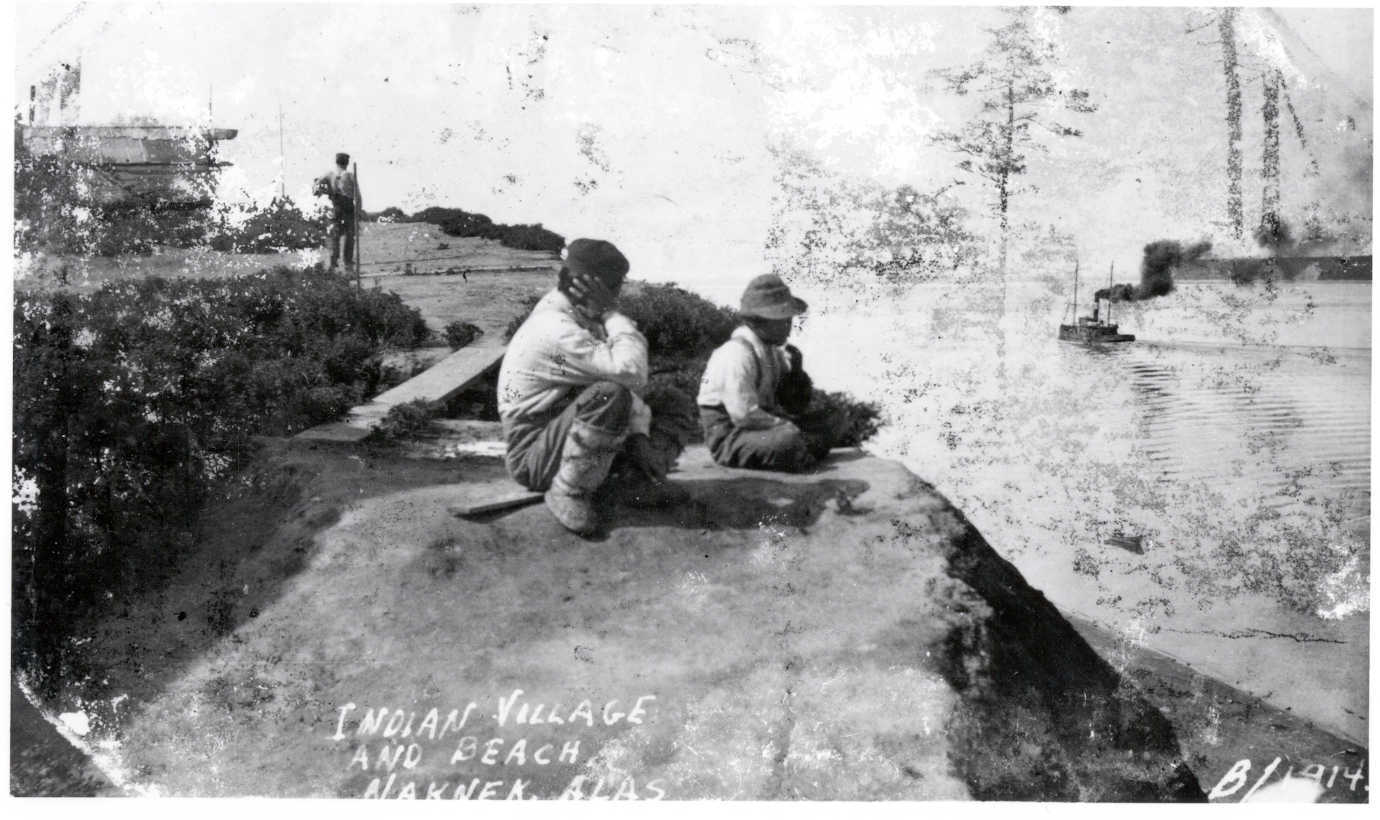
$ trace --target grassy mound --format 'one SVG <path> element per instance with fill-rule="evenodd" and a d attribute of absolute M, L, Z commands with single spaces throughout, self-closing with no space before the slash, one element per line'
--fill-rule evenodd
<path fill-rule="evenodd" d="M 509 225 L 494 223 L 487 215 L 468 212 L 458 208 L 437 207 L 433 206 L 408 215 L 396 207 L 389 207 L 371 217 L 377 221 L 400 222 L 419 222 L 438 225 L 445 234 L 460 237 L 474 237 L 495 240 L 508 247 L 520 250 L 534 250 L 558 253 L 565 244 L 564 237 L 545 228 L 539 223 L 527 225 Z"/>

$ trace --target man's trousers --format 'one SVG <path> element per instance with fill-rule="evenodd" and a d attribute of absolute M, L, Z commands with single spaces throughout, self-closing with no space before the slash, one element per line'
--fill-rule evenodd
<path fill-rule="evenodd" d="M 516 420 L 508 424 L 506 466 L 510 476 L 522 486 L 539 491 L 547 491 L 559 470 L 567 438 L 576 427 L 596 433 L 592 438 L 618 450 L 611 469 L 603 468 L 604 475 L 587 477 L 592 486 L 597 485 L 608 473 L 619 469 L 629 425 L 633 393 L 627 388 L 612 382 L 597 382 L 572 395 L 568 402 L 559 404 L 540 416 Z M 650 451 L 660 478 L 664 478 L 686 445 L 693 427 L 692 401 L 677 389 L 648 387 L 642 398 L 651 410 Z"/>

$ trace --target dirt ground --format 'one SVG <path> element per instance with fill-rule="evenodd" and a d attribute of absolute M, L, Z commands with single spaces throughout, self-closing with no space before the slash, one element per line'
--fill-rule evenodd
<path fill-rule="evenodd" d="M 513 250 L 490 240 L 445 236 L 437 226 L 426 224 L 366 224 L 362 237 L 362 281 L 365 287 L 374 287 L 398 293 L 406 303 L 420 310 L 429 327 L 439 331 L 448 323 L 457 320 L 473 323 L 485 331 L 480 343 L 495 344 L 525 298 L 539 294 L 553 286 L 560 260 L 550 253 Z M 467 270 L 467 269 L 508 267 L 512 270 Z M 407 264 L 412 264 L 413 275 L 403 275 Z M 466 268 L 466 273 L 443 273 Z"/>
<path fill-rule="evenodd" d="M 943 674 L 924 659 L 972 602 L 951 611 L 929 609 L 935 558 L 889 537 L 906 495 L 884 467 L 846 459 L 827 472 L 788 486 L 706 468 L 700 453 L 677 476 L 707 503 L 745 509 L 738 517 L 692 509 L 666 519 L 618 508 L 616 526 L 602 539 L 584 543 L 561 532 L 540 505 L 470 523 L 445 514 L 447 501 L 473 483 L 502 479 L 492 458 L 408 458 L 405 449 L 268 442 L 256 465 L 211 504 L 197 551 L 169 585 L 124 602 L 90 633 L 87 682 L 68 691 L 62 710 L 80 702 L 96 740 L 107 739 L 106 776 L 134 794 L 360 796 L 395 772 L 394 797 L 410 782 L 470 786 L 526 778 L 531 793 L 555 797 L 583 772 L 588 794 L 603 771 L 612 795 L 630 770 L 644 800 L 651 781 L 674 797 L 925 799 L 965 797 L 970 791 L 952 772 L 956 694 Z M 1346 780 L 1365 765 L 1366 752 L 1191 670 L 1078 623 L 1083 638 L 1172 721 L 1186 759 L 1205 792 L 1225 781 L 1223 802 L 1236 802 L 1262 777 L 1273 783 L 1320 763 L 1327 802 L 1364 801 L 1368 779 Z M 505 756 L 523 736 L 532 744 L 584 739 L 579 766 L 450 759 L 458 748 L 426 737 L 417 767 L 379 768 L 379 750 L 410 745 L 367 732 L 366 709 L 412 712 L 415 733 L 430 708 L 462 708 L 475 701 L 478 743 L 501 737 Z M 624 715 L 641 695 L 654 694 L 646 725 L 584 726 L 575 734 L 553 725 L 494 727 L 497 699 L 514 691 L 572 711 L 582 699 L 619 699 Z M 101 782 L 75 760 L 50 762 L 63 742 L 50 734 L 46 752 L 15 754 L 31 774 L 14 780 L 37 793 L 99 791 Z M 1040 738 L 1023 710 L 998 703 L 1000 714 L 1022 721 L 1036 749 Z M 1228 774 L 1251 759 L 1251 774 L 1235 792 Z M 745 748 L 786 750 L 760 761 L 741 757 Z M 370 762 L 350 763 L 363 745 Z"/>
<path fill-rule="evenodd" d="M 944 569 L 954 547 L 943 502 L 896 465 L 845 453 L 820 474 L 783 477 L 717 469 L 700 450 L 688 455 L 678 476 L 698 503 L 666 514 L 613 508 L 607 536 L 586 542 L 563 531 L 540 505 L 471 522 L 446 513 L 451 498 L 504 478 L 496 460 L 413 460 L 392 449 L 268 442 L 255 468 L 228 487 L 204 519 L 200 549 L 166 587 L 124 602 L 89 634 L 89 680 L 66 694 L 92 726 L 90 740 L 116 750 L 106 760 L 110 779 L 140 795 L 360 796 L 404 788 L 480 791 L 493 782 L 503 797 L 521 780 L 526 794 L 556 798 L 577 782 L 585 797 L 788 799 L 959 799 L 973 795 L 972 781 L 1017 797 L 1062 794 L 1068 781 L 1046 781 L 1043 771 L 1053 765 L 1096 795 L 1160 795 L 1167 739 L 1151 730 L 1129 761 L 1111 736 L 1095 745 L 1065 738 L 1039 700 L 1004 701 L 990 696 L 1003 657 L 1045 657 L 1035 681 L 1066 680 L 1087 690 L 1111 712 L 1086 715 L 1099 727 L 1115 713 L 1103 673 L 1041 598 L 1008 583 L 978 593 Z M 1014 702 L 1028 742 L 1006 750 L 976 742 L 1002 726 Z M 464 709 L 479 705 L 467 725 L 440 738 L 424 727 L 428 710 Z M 1045 615 L 1044 625 L 1017 635 L 999 624 L 1005 613 Z M 370 722 L 384 708 L 414 715 L 407 735 Z M 520 688 L 532 711 L 503 723 L 501 700 Z M 995 556 L 978 540 L 964 546 L 976 572 Z M 1007 641 L 1048 643 L 1046 650 L 999 648 Z M 379 760 L 415 748 L 413 766 Z M 951 663 L 951 646 L 964 646 L 962 672 Z M 585 700 L 595 703 L 589 724 L 578 718 Z M 502 756 L 486 762 L 483 748 L 492 741 Z M 1119 776 L 1088 779 L 1111 766 Z"/>

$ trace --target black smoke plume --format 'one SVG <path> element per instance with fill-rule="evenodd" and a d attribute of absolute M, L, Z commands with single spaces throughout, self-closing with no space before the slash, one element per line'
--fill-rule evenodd
<path fill-rule="evenodd" d="M 1211 243 L 1205 241 L 1186 246 L 1171 240 L 1162 240 L 1146 244 L 1141 267 L 1141 281 L 1139 285 L 1117 284 L 1097 291 L 1094 298 L 1098 300 L 1107 299 L 1113 302 L 1145 300 L 1169 294 L 1174 290 L 1173 269 L 1202 255 L 1211 249 Z"/>

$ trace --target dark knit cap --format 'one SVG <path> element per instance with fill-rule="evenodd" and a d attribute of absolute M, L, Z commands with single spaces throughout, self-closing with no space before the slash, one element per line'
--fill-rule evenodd
<path fill-rule="evenodd" d="M 612 244 L 603 240 L 581 238 L 571 241 L 567 247 L 566 264 L 573 274 L 588 273 L 597 276 L 605 285 L 612 286 L 622 281 L 630 268 L 629 260 Z"/>
<path fill-rule="evenodd" d="M 350 158 L 350 154 L 344 152 L 335 154 L 336 165 L 348 165 Z"/>
<path fill-rule="evenodd" d="M 792 295 L 788 287 L 779 276 L 772 274 L 764 274 L 751 280 L 742 297 L 739 314 L 745 316 L 754 316 L 767 319 L 786 319 L 805 313 L 809 307 L 806 302 Z"/>

